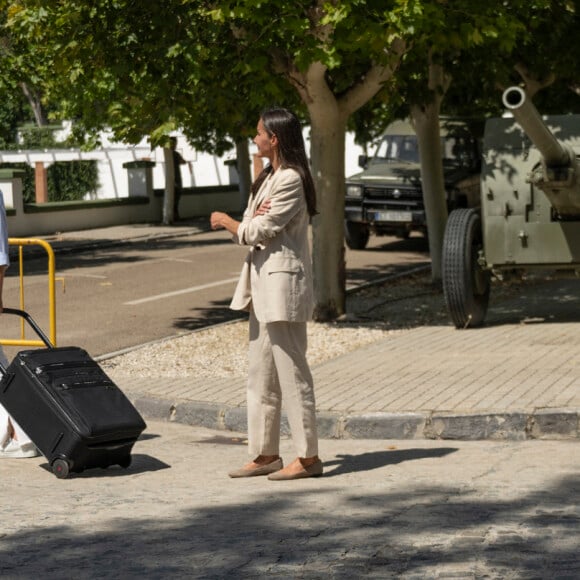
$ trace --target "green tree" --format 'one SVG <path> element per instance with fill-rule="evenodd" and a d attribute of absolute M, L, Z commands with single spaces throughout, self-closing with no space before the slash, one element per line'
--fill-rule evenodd
<path fill-rule="evenodd" d="M 234 73 L 254 76 L 256 90 L 260 90 L 260 70 L 279 76 L 294 88 L 307 112 L 311 128 L 311 163 L 317 189 L 319 214 L 313 221 L 313 254 L 316 304 L 315 320 L 330 320 L 345 312 L 344 256 L 344 154 L 346 127 L 350 116 L 366 103 L 390 81 L 405 52 L 405 19 L 413 16 L 406 11 L 407 2 L 399 1 L 378 2 L 357 0 L 328 2 L 321 0 L 305 4 L 293 4 L 272 0 L 260 1 L 258 10 L 255 0 L 217 0 L 207 13 L 218 23 L 230 29 L 233 43 L 244 56 Z"/>
<path fill-rule="evenodd" d="M 418 22 L 412 50 L 407 61 L 400 71 L 399 80 L 408 104 L 412 121 L 418 138 L 424 199 L 429 236 L 432 276 L 433 282 L 440 283 L 443 239 L 447 217 L 447 210 L 440 138 L 440 117 L 444 99 L 452 83 L 457 83 L 463 90 L 479 80 L 472 73 L 481 75 L 481 67 L 495 65 L 498 58 L 509 58 L 517 40 L 524 34 L 525 29 L 520 19 L 509 11 L 501 0 L 475 4 L 469 0 L 456 0 L 449 3 L 426 1 L 421 3 L 423 17 Z M 487 63 L 479 62 L 477 66 L 462 66 L 462 56 L 465 65 L 469 60 L 469 56 L 480 50 L 487 55 Z"/>
<path fill-rule="evenodd" d="M 17 132 L 18 126 L 22 123 L 30 120 L 25 107 L 21 93 L 18 91 L 5 91 L 0 88 L 0 149 L 8 149 L 14 146 L 17 136 Z"/>
<path fill-rule="evenodd" d="M 503 48 L 489 59 L 490 52 L 515 38 L 529 38 L 520 31 L 527 14 L 518 0 L 510 13 L 500 0 L 478 6 L 466 0 L 447 2 L 439 0 L 317 0 L 304 4 L 273 0 L 168 0 L 164 3 L 136 3 L 132 0 L 60 0 L 51 4 L 41 0 L 5 0 L 11 37 L 30 44 L 37 52 L 44 97 L 50 102 L 58 102 L 63 114 L 78 121 L 78 127 L 91 131 L 109 126 L 117 138 L 133 143 L 148 135 L 153 145 L 165 145 L 170 132 L 182 127 L 191 142 L 203 150 L 219 152 L 237 143 L 239 151 L 252 133 L 260 110 L 266 105 L 276 103 L 296 108 L 311 124 L 311 165 L 316 182 L 320 215 L 314 219 L 314 266 L 316 297 L 316 319 L 329 320 L 345 312 L 343 217 L 344 213 L 344 147 L 346 126 L 355 113 L 381 93 L 381 100 L 373 109 L 392 114 L 404 100 L 411 102 L 424 149 L 436 141 L 432 130 L 450 79 L 471 92 L 482 76 L 489 79 L 492 68 L 504 68 L 512 54 Z M 455 69 L 458 60 L 479 49 L 488 50 L 484 75 L 475 68 Z M 433 174 L 433 232 L 444 222 L 437 170 L 424 168 Z M 167 192 L 164 219 L 171 220 L 171 191 Z"/>
<path fill-rule="evenodd" d="M 48 124 L 48 119 L 42 96 L 42 88 L 43 84 L 42 71 L 47 69 L 42 66 L 43 50 L 35 41 L 29 43 L 26 37 L 12 35 L 8 23 L 11 12 L 11 4 L 5 0 L 0 0 L 0 63 L 3 73 L 0 79 L 0 95 L 4 95 L 6 99 L 14 100 L 17 94 L 20 98 L 24 96 L 37 126 L 43 126 Z M 21 104 L 18 112 L 22 113 Z"/>
<path fill-rule="evenodd" d="M 363 112 L 367 122 L 383 121 L 393 116 L 410 116 L 418 136 L 424 199 L 428 225 L 433 282 L 440 282 L 442 242 L 447 216 L 440 146 L 440 114 L 475 117 L 501 113 L 501 87 L 524 80 L 532 93 L 553 82 L 556 68 L 566 72 L 569 84 L 577 67 L 564 53 L 563 46 L 573 36 L 575 3 L 567 0 L 497 1 L 475 4 L 469 0 L 456 0 L 449 2 L 413 1 L 414 11 L 421 16 L 415 18 L 411 49 L 407 53 L 396 75 L 396 89 L 385 88 Z M 392 94 L 396 94 L 404 106 L 397 108 Z"/>
<path fill-rule="evenodd" d="M 202 150 L 219 154 L 235 145 L 238 150 L 239 168 L 245 191 L 249 189 L 249 163 L 247 143 L 265 99 L 288 104 L 293 100 L 274 83 L 265 84 L 259 94 L 252 85 L 243 81 L 250 76 L 232 77 L 232 71 L 242 57 L 232 45 L 230 31 L 209 21 L 202 15 L 200 3 L 174 0 L 163 3 L 136 3 L 131 0 L 65 0 L 51 4 L 36 0 L 8 2 L 10 32 L 12 36 L 40 47 L 48 74 L 43 85 L 48 101 L 59 104 L 62 117 L 76 120 L 75 131 L 93 136 L 104 127 L 110 128 L 117 139 L 134 144 L 147 135 L 152 146 L 164 146 L 168 174 L 164 210 L 164 221 L 169 224 L 173 219 L 173 166 L 167 140 L 172 131 L 182 129 L 192 144 Z"/>
<path fill-rule="evenodd" d="M 130 0 L 64 0 L 48 4 L 41 0 L 16 0 L 9 2 L 10 34 L 40 47 L 43 64 L 49 63 L 54 75 L 43 84 L 48 100 L 61 103 L 62 111 L 91 130 L 110 125 L 117 137 L 133 143 L 148 134 L 153 145 L 164 144 L 170 131 L 182 126 L 193 143 L 204 137 L 203 149 L 216 151 L 225 143 L 242 139 L 254 128 L 260 108 L 273 102 L 294 106 L 300 100 L 311 124 L 311 154 L 313 171 L 318 187 L 320 215 L 314 221 L 314 265 L 318 319 L 331 319 L 343 313 L 345 304 L 343 243 L 344 171 L 345 126 L 350 115 L 376 94 L 391 77 L 406 48 L 390 10 L 397 5 L 403 13 L 406 2 L 395 0 L 387 2 L 352 0 L 326 3 L 321 0 L 305 5 L 268 0 L 256 4 L 255 0 L 204 2 L 189 0 L 169 0 L 164 3 L 136 3 Z"/>

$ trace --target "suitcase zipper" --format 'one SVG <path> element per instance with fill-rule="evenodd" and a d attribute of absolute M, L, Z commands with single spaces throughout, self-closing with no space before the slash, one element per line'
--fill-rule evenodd
<path fill-rule="evenodd" d="M 80 389 L 84 388 L 103 387 L 107 389 L 111 389 L 116 388 L 114 384 L 110 382 L 96 381 L 78 381 L 76 382 L 55 384 L 55 387 L 63 390 Z"/>
<path fill-rule="evenodd" d="M 46 363 L 38 366 L 34 368 L 34 374 L 40 374 L 44 372 L 49 372 L 52 370 L 59 370 L 84 368 L 96 368 L 97 365 L 92 361 L 81 360 L 79 361 L 64 362 L 50 363 Z"/>
<path fill-rule="evenodd" d="M 54 388 L 58 388 L 62 390 L 66 390 L 74 388 L 84 388 L 100 386 L 110 389 L 117 387 L 93 361 L 80 361 L 78 362 L 67 362 L 49 363 L 35 367 L 34 372 L 37 375 L 46 374 L 50 379 Z M 75 370 L 79 372 L 71 374 L 69 370 Z M 92 372 L 85 372 L 83 368 L 92 370 Z"/>

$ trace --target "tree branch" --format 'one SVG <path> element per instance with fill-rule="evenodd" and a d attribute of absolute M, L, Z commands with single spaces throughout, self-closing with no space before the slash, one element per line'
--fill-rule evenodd
<path fill-rule="evenodd" d="M 20 85 L 22 89 L 24 94 L 28 101 L 30 105 L 36 120 L 37 126 L 41 127 L 48 124 L 48 120 L 46 119 L 40 98 L 35 92 L 31 91 L 26 82 L 21 82 Z"/>
<path fill-rule="evenodd" d="M 402 39 L 398 38 L 391 43 L 388 51 L 392 56 L 391 62 L 387 65 L 373 65 L 359 82 L 355 85 L 340 98 L 339 102 L 343 115 L 349 116 L 369 101 L 375 95 L 380 91 L 386 81 L 390 80 L 400 63 L 403 56 L 407 49 L 406 43 Z"/>
<path fill-rule="evenodd" d="M 522 78 L 524 82 L 525 90 L 526 94 L 531 98 L 538 92 L 554 83 L 556 79 L 556 75 L 551 71 L 545 79 L 539 79 L 533 76 L 527 66 L 522 63 L 516 63 L 514 68 Z"/>

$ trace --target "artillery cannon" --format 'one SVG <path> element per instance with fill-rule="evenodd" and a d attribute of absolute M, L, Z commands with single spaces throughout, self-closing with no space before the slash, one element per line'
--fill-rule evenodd
<path fill-rule="evenodd" d="M 442 276 L 444 295 L 450 317 L 457 328 L 474 327 L 483 324 L 487 310 L 492 276 L 502 278 L 509 273 L 524 273 L 530 270 L 546 269 L 561 274 L 580 275 L 580 167 L 578 159 L 580 152 L 580 115 L 557 115 L 542 117 L 520 87 L 510 87 L 503 94 L 502 101 L 513 117 L 487 120 L 483 141 L 483 160 L 481 178 L 481 208 L 455 210 L 449 214 L 443 243 Z"/>

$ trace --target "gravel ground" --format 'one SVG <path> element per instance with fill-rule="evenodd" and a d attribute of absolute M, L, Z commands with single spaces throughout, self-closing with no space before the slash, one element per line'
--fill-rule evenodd
<path fill-rule="evenodd" d="M 331 323 L 308 323 L 308 357 L 311 367 L 381 339 L 390 334 L 405 331 L 418 326 L 450 324 L 441 290 L 432 285 L 429 271 L 398 278 L 352 292 L 347 296 L 347 313 L 341 320 Z M 174 338 L 158 341 L 99 362 L 108 371 L 140 377 L 162 376 L 167 377 L 222 377 L 243 376 L 247 374 L 247 354 L 248 324 L 245 320 L 214 326 Z M 492 303 L 510 296 L 518 291 L 518 285 L 503 283 L 492 289 L 491 298 Z"/>

